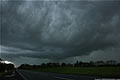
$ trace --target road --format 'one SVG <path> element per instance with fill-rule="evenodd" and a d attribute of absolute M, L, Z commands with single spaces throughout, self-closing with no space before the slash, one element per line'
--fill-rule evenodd
<path fill-rule="evenodd" d="M 0 79 L 1 80 L 95 80 L 95 77 L 85 76 L 74 75 L 62 74 L 54 73 L 42 72 L 38 72 L 26 70 L 18 70 L 17 68 L 16 72 L 10 75 L 6 75 L 3 79 Z"/>
<path fill-rule="evenodd" d="M 17 70 L 17 71 L 24 79 L 25 80 L 94 80 L 95 77 L 82 76 L 74 75 L 61 74 L 55 73 L 39 72 L 37 72 L 25 70 Z"/>

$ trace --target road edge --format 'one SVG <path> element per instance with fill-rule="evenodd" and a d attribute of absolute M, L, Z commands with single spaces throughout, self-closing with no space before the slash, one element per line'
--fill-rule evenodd
<path fill-rule="evenodd" d="M 27 80 L 29 79 L 25 78 L 16 68 L 16 72 L 23 80 Z"/>

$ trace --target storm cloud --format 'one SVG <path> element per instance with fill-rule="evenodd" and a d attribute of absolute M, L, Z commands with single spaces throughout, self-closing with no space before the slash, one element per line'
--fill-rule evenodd
<path fill-rule="evenodd" d="M 55 59 L 53 60 L 61 59 L 65 59 L 71 57 L 82 56 L 92 54 L 92 52 L 96 51 L 105 51 L 110 49 L 111 48 L 115 48 L 120 49 L 120 1 L 94 1 L 90 0 L 82 1 L 71 1 L 67 0 L 63 1 L 35 1 L 19 0 L 15 1 L 9 0 L 2 0 L 0 4 L 1 8 L 0 9 L 0 32 L 0 41 L 1 53 L 3 57 L 11 58 L 22 57 L 36 58 L 43 59 Z M 119 51 L 118 54 L 114 54 L 119 56 Z"/>

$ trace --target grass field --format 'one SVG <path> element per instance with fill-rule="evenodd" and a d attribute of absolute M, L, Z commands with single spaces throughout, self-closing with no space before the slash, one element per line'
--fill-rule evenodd
<path fill-rule="evenodd" d="M 53 68 L 42 68 L 38 71 L 45 72 L 53 72 L 57 73 L 72 74 L 83 75 L 88 76 L 92 76 L 107 77 L 120 77 L 120 67 L 55 67 Z"/>

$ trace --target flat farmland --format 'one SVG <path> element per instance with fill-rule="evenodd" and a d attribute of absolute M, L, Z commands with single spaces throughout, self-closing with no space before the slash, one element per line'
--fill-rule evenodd
<path fill-rule="evenodd" d="M 87 76 L 91 76 L 106 77 L 120 77 L 120 67 L 55 67 L 51 68 L 42 68 L 36 71 L 45 72 L 53 72 L 57 73 L 70 74 L 80 75 Z"/>

